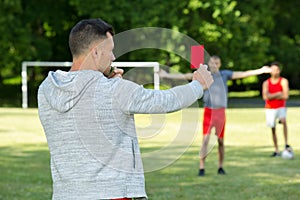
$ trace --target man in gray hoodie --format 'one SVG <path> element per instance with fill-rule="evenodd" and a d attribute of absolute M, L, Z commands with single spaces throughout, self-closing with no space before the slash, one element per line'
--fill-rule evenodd
<path fill-rule="evenodd" d="M 201 66 L 193 75 L 193 80 L 188 84 L 161 91 L 145 89 L 141 86 L 130 81 L 122 79 L 123 70 L 119 69 L 111 70 L 111 64 L 115 58 L 113 52 L 114 47 L 112 26 L 99 19 L 89 19 L 81 21 L 74 26 L 69 35 L 69 45 L 73 58 L 73 63 L 69 72 L 58 70 L 54 72 L 49 72 L 48 76 L 39 87 L 38 96 L 38 104 L 39 116 L 46 135 L 51 157 L 51 169 L 53 184 L 53 200 L 80 200 L 129 198 L 133 199 L 146 198 L 144 174 L 134 122 L 134 113 L 166 113 L 176 111 L 189 106 L 203 95 L 203 91 L 209 88 L 213 81 L 211 74 L 207 70 L 207 66 Z"/>

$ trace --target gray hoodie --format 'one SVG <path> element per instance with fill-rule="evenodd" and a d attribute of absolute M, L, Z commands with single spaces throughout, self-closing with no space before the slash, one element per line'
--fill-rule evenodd
<path fill-rule="evenodd" d="M 59 71 L 49 72 L 48 76 L 39 87 L 38 96 L 38 104 L 39 116 L 46 135 L 51 157 L 51 169 L 53 184 L 53 200 L 77 200 L 108 199 L 126 197 L 146 197 L 143 167 L 136 133 L 133 114 L 140 113 L 169 113 L 187 107 L 204 95 L 201 85 L 196 81 L 167 90 L 150 90 L 134 83 L 120 78 L 107 79 L 102 73 L 90 70 L 84 70 L 72 72 Z"/>

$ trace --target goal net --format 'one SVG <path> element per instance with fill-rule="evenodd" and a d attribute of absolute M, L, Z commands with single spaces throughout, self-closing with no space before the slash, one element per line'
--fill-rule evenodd
<path fill-rule="evenodd" d="M 160 66 L 158 62 L 113 62 L 112 65 L 113 67 L 128 68 L 125 73 L 123 77 L 126 79 L 133 81 L 139 84 L 143 85 L 152 84 L 154 89 L 159 90 L 160 87 L 159 74 L 158 74 Z M 60 62 L 38 61 L 23 61 L 22 64 L 22 70 L 21 74 L 22 80 L 22 88 L 21 86 L 22 94 L 22 108 L 28 108 L 28 82 L 28 78 L 27 71 L 28 67 L 71 67 L 72 62 Z M 149 79 L 149 75 L 154 78 Z"/>

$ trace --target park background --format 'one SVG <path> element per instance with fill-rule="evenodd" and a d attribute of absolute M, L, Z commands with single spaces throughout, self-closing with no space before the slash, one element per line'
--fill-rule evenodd
<path fill-rule="evenodd" d="M 299 127 L 299 113 L 300 45 L 299 0 L 283 0 L 174 0 L 170 1 L 146 0 L 68 0 L 46 1 L 0 0 L 0 108 L 0 169 L 0 199 L 51 199 L 51 181 L 48 147 L 38 118 L 36 106 L 36 94 L 38 86 L 51 68 L 32 67 L 28 69 L 29 99 L 30 109 L 21 109 L 21 61 L 71 61 L 71 55 L 68 48 L 68 35 L 71 28 L 78 21 L 85 18 L 101 18 L 113 25 L 116 33 L 140 27 L 155 27 L 166 28 L 183 33 L 197 41 L 203 41 L 207 52 L 221 56 L 223 63 L 223 69 L 246 70 L 262 66 L 276 60 L 281 62 L 284 67 L 282 75 L 290 81 L 291 97 L 288 103 L 288 121 L 290 133 L 290 140 L 294 148 L 296 156 L 295 160 L 272 159 L 268 156 L 273 150 L 269 130 L 264 123 L 263 101 L 260 94 L 261 84 L 268 76 L 264 75 L 229 82 L 229 101 L 225 167 L 228 173 L 227 177 L 220 177 L 216 175 L 217 160 L 215 147 L 207 162 L 208 176 L 203 179 L 197 178 L 198 154 L 201 135 L 199 134 L 186 152 L 174 163 L 164 169 L 146 174 L 146 184 L 149 197 L 156 200 L 183 199 L 237 199 L 266 200 L 299 199 L 300 193 L 300 162 L 297 156 L 300 152 Z M 177 72 L 190 72 L 189 63 L 174 53 L 155 49 L 144 49 L 125 54 L 115 61 L 155 61 Z M 159 149 L 162 141 L 151 144 L 141 143 L 141 152 Z M 281 129 L 278 134 L 281 147 L 284 147 Z M 142 123 L 142 117 L 138 116 L 136 121 Z M 195 112 L 195 108 L 191 108 L 191 112 Z M 174 126 L 178 122 L 174 118 Z"/>
<path fill-rule="evenodd" d="M 299 8 L 300 2 L 296 0 L 283 1 L 279 0 L 208 0 L 204 1 L 194 0 L 174 0 L 170 1 L 148 0 L 119 0 L 115 1 L 109 0 L 58 0 L 54 3 L 50 0 L 41 1 L 37 0 L 26 1 L 22 0 L 1 0 L 0 5 L 0 88 L 0 106 L 21 107 L 21 67 L 22 61 L 71 61 L 71 55 L 68 48 L 68 35 L 71 28 L 78 21 L 85 18 L 101 18 L 113 25 L 116 34 L 135 28 L 152 27 L 166 28 L 183 33 L 197 41 L 203 43 L 207 52 L 211 55 L 216 54 L 222 58 L 223 67 L 237 71 L 256 68 L 268 64 L 273 61 L 280 61 L 284 67 L 282 75 L 289 79 L 291 89 L 299 90 L 300 67 L 300 24 L 297 20 L 300 15 Z M 190 72 L 189 63 L 174 53 L 155 49 L 145 49 L 131 52 L 119 57 L 116 61 L 155 61 L 170 67 L 179 72 Z M 38 86 L 50 69 L 34 67 L 29 70 L 29 106 L 36 107 L 36 92 Z M 248 79 L 234 81 L 230 83 L 230 91 L 260 90 L 262 82 L 267 76 L 259 76 Z M 259 92 L 252 96 L 260 96 Z"/>

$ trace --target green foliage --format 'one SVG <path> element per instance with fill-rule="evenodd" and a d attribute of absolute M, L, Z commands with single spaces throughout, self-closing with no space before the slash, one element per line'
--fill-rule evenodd
<path fill-rule="evenodd" d="M 26 29 L 23 25 L 21 19 L 20 20 L 23 10 L 21 3 L 21 0 L 16 0 L 12 1 L 6 0 L 1 2 L 0 9 L 1 16 L 0 21 L 0 35 L 1 33 L 0 42 L 1 45 L 0 50 L 0 76 L 14 76 L 16 72 L 18 72 L 17 68 L 15 67 L 16 63 L 20 62 L 26 57 L 30 55 L 29 50 L 25 51 L 26 47 L 29 43 L 27 39 L 30 35 L 28 33 Z"/>
<path fill-rule="evenodd" d="M 151 27 L 167 28 L 185 34 L 204 46 L 208 53 L 221 56 L 223 63 L 223 67 L 235 70 L 245 70 L 258 67 L 275 60 L 281 61 L 287 67 L 282 74 L 290 79 L 292 88 L 298 87 L 297 81 L 300 77 L 300 73 L 297 69 L 300 63 L 300 34 L 300 26 L 297 20 L 300 14 L 297 9 L 300 3 L 296 0 L 285 1 L 275 0 L 189 0 L 185 1 L 177 0 L 170 1 L 148 0 L 120 0 L 116 1 L 106 0 L 59 0 L 54 3 L 50 0 L 41 1 L 35 0 L 30 1 L 20 0 L 0 0 L 0 7 L 1 18 L 0 23 L 0 44 L 0 84 L 4 79 L 20 75 L 21 61 L 29 60 L 71 61 L 71 57 L 67 44 L 70 28 L 82 18 L 102 18 L 113 25 L 117 34 L 134 28 Z M 130 52 L 118 58 L 118 61 L 136 61 L 140 60 L 157 61 L 164 65 L 173 66 L 180 66 L 179 71 L 184 72 L 190 72 L 189 63 L 177 54 L 168 50 L 147 49 Z M 169 46 L 174 41 L 174 46 L 180 42 L 177 38 L 162 36 L 160 41 L 167 41 Z M 44 73 L 40 68 L 36 73 Z M 190 51 L 185 47 L 184 51 Z"/>
<path fill-rule="evenodd" d="M 274 14 L 274 18 L 276 22 L 273 31 L 268 32 L 267 36 L 271 39 L 271 47 L 269 50 L 269 54 L 277 60 L 283 63 L 284 68 L 283 73 L 290 81 L 290 86 L 294 88 L 299 88 L 298 80 L 300 79 L 300 71 L 298 70 L 300 62 L 300 39 L 300 25 L 298 21 L 299 17 L 299 12 L 297 8 L 300 6 L 300 1 L 288 1 L 284 2 L 279 0 L 275 0 L 276 3 L 273 6 Z"/>
<path fill-rule="evenodd" d="M 0 50 L 0 78 L 9 78 L 15 76 L 20 76 L 21 66 L 21 62 L 27 60 L 71 60 L 66 41 L 68 40 L 68 30 L 73 26 L 74 20 L 77 20 L 72 9 L 68 4 L 68 2 L 63 0 L 57 1 L 53 5 L 53 1 L 40 1 L 36 0 L 28 1 L 16 0 L 10 1 L 6 0 L 4 1 L 0 1 L 0 11 L 1 15 L 0 24 L 0 31 L 1 35 L 0 40 L 1 45 Z"/>

